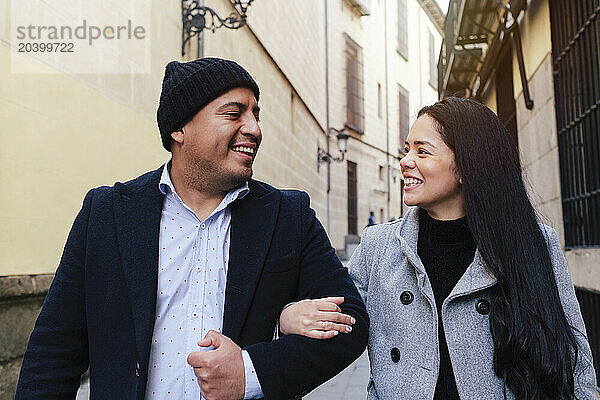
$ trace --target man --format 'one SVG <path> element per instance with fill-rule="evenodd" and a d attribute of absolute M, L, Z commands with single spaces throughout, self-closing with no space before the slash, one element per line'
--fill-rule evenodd
<path fill-rule="evenodd" d="M 86 196 L 68 238 L 63 255 L 24 356 L 16 399 L 74 399 L 80 377 L 89 366 L 92 399 L 198 399 L 201 395 L 208 399 L 268 398 L 285 399 L 306 393 L 343 369 L 364 350 L 369 326 L 365 308 L 347 273 L 336 256 L 304 192 L 281 191 L 251 179 L 253 162 L 263 137 L 259 126 L 259 88 L 247 71 L 232 61 L 207 58 L 186 63 L 172 62 L 167 65 L 157 117 L 163 145 L 173 156 L 166 165 L 127 183 L 93 189 Z M 291 301 L 325 296 L 344 296 L 341 310 L 356 322 L 352 331 L 326 342 L 293 335 L 271 340 L 282 308 Z"/>

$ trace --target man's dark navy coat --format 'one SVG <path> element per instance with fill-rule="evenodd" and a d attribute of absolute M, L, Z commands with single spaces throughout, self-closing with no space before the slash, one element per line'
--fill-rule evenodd
<path fill-rule="evenodd" d="M 87 194 L 67 240 L 61 261 L 27 347 L 18 384 L 16 399 L 74 399 L 80 378 L 89 365 L 91 399 L 144 399 L 156 301 L 159 231 L 163 195 L 157 188 L 162 168 L 123 184 L 93 189 Z M 336 374 L 361 354 L 367 344 L 368 319 L 364 305 L 346 270 L 336 257 L 324 230 L 309 205 L 308 195 L 298 191 L 281 191 L 256 181 L 250 181 L 248 195 L 232 204 L 230 260 L 226 288 L 223 333 L 249 352 L 266 398 L 285 399 L 304 394 Z M 357 319 L 353 331 L 323 342 L 292 334 L 272 342 L 275 325 L 283 306 L 294 300 L 344 295 L 342 311 Z"/>

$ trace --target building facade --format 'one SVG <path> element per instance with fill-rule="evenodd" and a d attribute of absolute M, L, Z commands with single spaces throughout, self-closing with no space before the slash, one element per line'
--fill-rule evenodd
<path fill-rule="evenodd" d="M 248 69 L 261 87 L 261 124 L 264 139 L 255 164 L 255 177 L 281 188 L 297 188 L 308 192 L 313 205 L 340 257 L 350 256 L 371 213 L 378 224 L 401 216 L 401 176 L 398 162 L 406 135 L 420 108 L 437 100 L 437 58 L 442 36 L 443 13 L 433 0 L 319 0 L 253 1 L 248 9 L 247 25 L 235 31 L 223 28 L 191 38 L 182 49 L 182 8 L 192 2 L 148 0 L 145 4 L 148 58 L 145 73 L 115 73 L 103 64 L 94 72 L 73 72 L 70 63 L 49 64 L 34 54 L 21 52 L 13 37 L 12 10 L 18 1 L 0 0 L 0 142 L 2 240 L 0 244 L 0 322 L 0 399 L 12 399 L 20 363 L 31 329 L 57 266 L 70 227 L 86 192 L 93 187 L 125 181 L 165 163 L 170 155 L 162 149 L 155 118 L 165 65 L 172 60 L 191 60 L 203 55 L 233 59 Z M 199 3 L 215 10 L 220 16 L 239 15 L 232 0 L 205 0 Z M 57 11 L 42 0 L 39 7 L 32 7 L 31 15 L 43 20 L 54 15 Z M 342 161 L 335 134 L 343 129 L 350 137 Z M 119 65 L 130 63 L 133 55 L 121 50 L 110 61 Z M 319 148 L 331 154 L 330 162 L 319 162 Z M 113 17 L 107 7 L 105 17 Z"/>
<path fill-rule="evenodd" d="M 542 221 L 556 229 L 561 240 L 584 318 L 595 361 L 596 372 L 600 373 L 600 163 L 600 111 L 598 107 L 600 100 L 600 2 L 596 0 L 579 2 L 556 0 L 505 0 L 499 3 L 495 1 L 452 0 L 448 12 L 439 66 L 440 96 L 457 95 L 479 99 L 495 111 L 511 133 L 518 147 L 525 178 L 530 187 L 530 197 Z"/>

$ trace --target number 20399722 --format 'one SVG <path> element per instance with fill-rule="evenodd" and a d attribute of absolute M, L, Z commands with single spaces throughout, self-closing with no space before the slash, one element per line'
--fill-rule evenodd
<path fill-rule="evenodd" d="M 22 42 L 18 44 L 18 52 L 35 53 L 41 52 L 70 53 L 74 53 L 74 43 L 70 42 L 66 43 L 60 42 L 36 43 L 38 42 L 30 43 L 26 42 Z"/>

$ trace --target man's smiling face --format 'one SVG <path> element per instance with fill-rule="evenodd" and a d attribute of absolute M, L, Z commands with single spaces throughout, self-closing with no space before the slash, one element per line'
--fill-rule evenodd
<path fill-rule="evenodd" d="M 244 87 L 237 87 L 214 99 L 200 110 L 183 128 L 183 133 L 179 132 L 172 134 L 173 140 L 181 145 L 181 158 L 185 165 L 186 174 L 192 181 L 199 180 L 207 183 L 217 190 L 225 192 L 241 185 L 253 176 L 252 165 L 262 139 L 262 134 L 259 124 L 259 109 L 253 91 Z M 197 179 L 192 178 L 189 174 L 196 175 Z"/>

